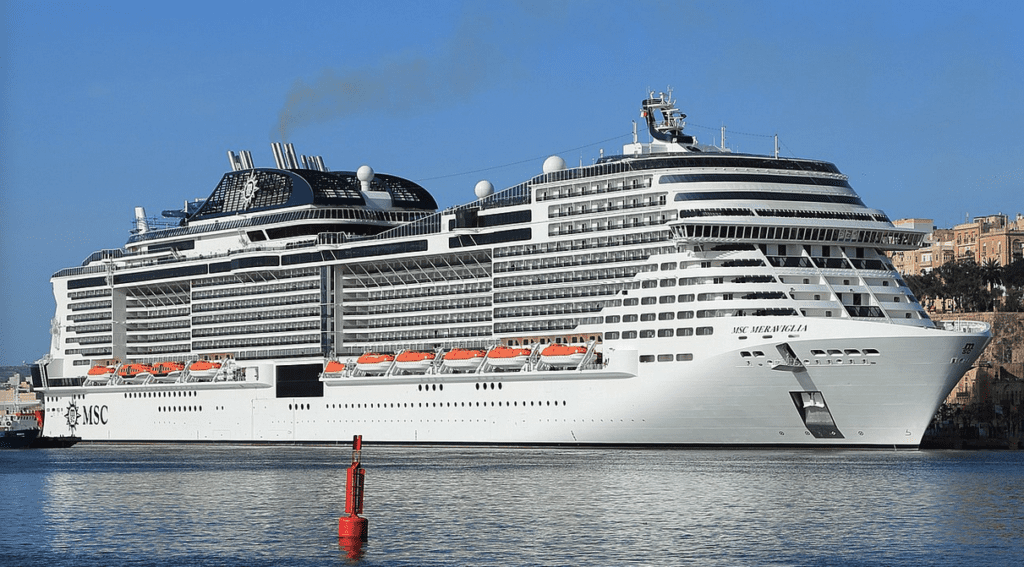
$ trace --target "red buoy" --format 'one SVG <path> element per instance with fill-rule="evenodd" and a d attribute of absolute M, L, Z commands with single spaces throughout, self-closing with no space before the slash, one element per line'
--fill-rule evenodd
<path fill-rule="evenodd" d="M 368 523 L 366 519 L 359 516 L 363 508 L 363 492 L 365 472 L 360 463 L 361 443 L 361 435 L 355 435 L 353 439 L 353 446 L 352 463 L 347 470 L 346 487 L 346 503 L 345 512 L 347 516 L 339 517 L 338 532 L 341 545 L 351 553 L 361 553 L 361 543 L 368 540 Z"/>

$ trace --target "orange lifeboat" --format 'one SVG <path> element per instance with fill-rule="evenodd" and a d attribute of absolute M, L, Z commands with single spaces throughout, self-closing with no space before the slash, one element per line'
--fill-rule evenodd
<path fill-rule="evenodd" d="M 527 362 L 531 353 L 530 349 L 515 348 L 504 346 L 499 346 L 490 350 L 487 355 L 487 362 L 492 366 L 499 368 L 518 368 Z"/>
<path fill-rule="evenodd" d="M 481 350 L 467 349 L 460 349 L 456 348 L 449 351 L 442 356 L 444 365 L 452 369 L 459 370 L 473 370 L 480 366 L 485 357 L 485 352 Z"/>
<path fill-rule="evenodd" d="M 206 381 L 214 378 L 221 368 L 221 363 L 207 360 L 197 360 L 189 365 L 188 370 L 189 376 L 193 379 L 199 381 Z"/>
<path fill-rule="evenodd" d="M 434 353 L 430 352 L 406 350 L 399 354 L 395 360 L 398 368 L 404 371 L 421 372 L 427 370 L 431 365 L 435 358 Z"/>
<path fill-rule="evenodd" d="M 574 367 L 578 366 L 585 356 L 588 348 L 581 346 L 573 346 L 554 343 L 544 348 L 541 354 L 541 363 L 556 367 Z"/>
<path fill-rule="evenodd" d="M 87 375 L 85 385 L 101 385 L 106 384 L 115 374 L 117 370 L 113 367 L 100 365 L 89 368 Z"/>
<path fill-rule="evenodd" d="M 152 373 L 156 376 L 165 376 L 170 373 L 183 371 L 185 367 L 183 363 L 170 361 L 163 361 L 165 362 L 160 362 L 152 366 Z"/>
<path fill-rule="evenodd" d="M 380 354 L 371 352 L 364 354 L 357 359 L 356 366 L 358 370 L 368 374 L 378 375 L 385 373 L 395 359 L 394 355 L 388 354 Z"/>
<path fill-rule="evenodd" d="M 123 383 L 134 384 L 144 383 L 149 379 L 153 377 L 152 371 L 152 367 L 146 364 L 136 363 L 128 363 L 120 366 L 117 372 Z"/>
<path fill-rule="evenodd" d="M 149 365 L 137 363 L 129 363 L 121 366 L 116 373 L 123 378 L 132 378 L 143 373 L 148 373 L 152 374 L 152 369 Z"/>
<path fill-rule="evenodd" d="M 344 369 L 344 364 L 341 362 L 336 360 L 332 360 L 327 363 L 323 373 L 328 374 L 341 373 Z"/>

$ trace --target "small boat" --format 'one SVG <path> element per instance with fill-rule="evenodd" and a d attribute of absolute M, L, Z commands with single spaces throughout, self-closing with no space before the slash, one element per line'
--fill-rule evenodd
<path fill-rule="evenodd" d="M 530 349 L 515 348 L 504 346 L 499 346 L 490 350 L 487 355 L 487 361 L 489 365 L 498 368 L 518 368 L 527 362 L 531 353 Z"/>
<path fill-rule="evenodd" d="M 160 362 L 152 366 L 152 374 L 155 376 L 165 376 L 173 372 L 179 372 L 185 370 L 185 366 L 182 362 L 167 361 Z"/>
<path fill-rule="evenodd" d="M 189 365 L 188 370 L 188 374 L 191 380 L 196 381 L 212 381 L 221 368 L 221 363 L 207 360 L 197 360 Z"/>
<path fill-rule="evenodd" d="M 388 354 L 380 354 L 371 352 L 364 354 L 357 359 L 356 368 L 364 373 L 377 375 L 385 373 L 395 359 L 394 355 Z"/>
<path fill-rule="evenodd" d="M 396 365 L 398 369 L 411 372 L 422 372 L 426 370 L 433 364 L 435 357 L 434 353 L 418 351 L 406 350 L 399 354 L 396 359 Z"/>
<path fill-rule="evenodd" d="M 40 436 L 40 429 L 37 427 L 21 427 L 16 422 L 0 422 L 0 449 L 14 449 L 29 448 L 32 444 Z"/>
<path fill-rule="evenodd" d="M 122 383 L 133 384 L 141 384 L 146 382 L 153 376 L 152 371 L 152 367 L 146 364 L 136 363 L 128 363 L 122 365 L 118 368 L 117 373 L 120 378 Z"/>
<path fill-rule="evenodd" d="M 335 360 L 329 360 L 323 372 L 324 375 L 331 374 L 339 374 L 343 372 L 345 368 L 345 364 L 339 361 Z"/>
<path fill-rule="evenodd" d="M 41 435 L 43 415 L 42 406 L 37 402 L 22 402 L 19 389 L 15 387 L 13 394 L 13 401 L 5 401 L 0 408 L 0 449 L 13 449 L 28 448 Z"/>
<path fill-rule="evenodd" d="M 185 366 L 182 362 L 169 361 L 165 361 L 152 365 L 152 376 L 149 382 L 162 383 L 171 383 L 178 382 L 184 373 Z"/>
<path fill-rule="evenodd" d="M 542 363 L 555 367 L 574 367 L 578 366 L 585 356 L 588 348 L 581 346 L 573 346 L 557 343 L 553 343 L 542 350 L 540 359 Z"/>
<path fill-rule="evenodd" d="M 91 367 L 88 371 L 85 383 L 88 385 L 102 385 L 108 383 L 110 379 L 114 377 L 116 373 L 116 368 L 108 366 L 99 365 Z"/>
<path fill-rule="evenodd" d="M 442 359 L 445 366 L 454 370 L 474 370 L 479 367 L 485 358 L 485 352 L 481 350 L 465 349 L 460 349 L 456 348 L 449 351 L 443 355 Z"/>

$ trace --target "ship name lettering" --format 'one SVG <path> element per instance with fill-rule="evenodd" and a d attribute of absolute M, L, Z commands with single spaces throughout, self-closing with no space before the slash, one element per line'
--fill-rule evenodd
<path fill-rule="evenodd" d="M 737 326 L 733 327 L 733 334 L 758 333 L 783 333 L 806 332 L 809 326 L 805 324 L 792 324 L 790 325 L 765 325 L 743 326 Z"/>
<path fill-rule="evenodd" d="M 103 405 L 101 406 L 96 405 L 92 406 L 84 406 L 82 415 L 83 419 L 83 424 L 90 425 L 106 425 L 108 422 L 107 411 L 109 406 Z"/>

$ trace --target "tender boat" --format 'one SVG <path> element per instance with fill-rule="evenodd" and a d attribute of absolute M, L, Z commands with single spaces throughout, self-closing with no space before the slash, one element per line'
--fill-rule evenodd
<path fill-rule="evenodd" d="M 577 367 L 583 360 L 587 351 L 586 347 L 580 346 L 573 346 L 556 343 L 549 345 L 542 350 L 540 359 L 541 363 L 545 364 L 552 367 Z"/>
<path fill-rule="evenodd" d="M 383 374 L 390 368 L 395 359 L 394 355 L 388 354 L 381 354 L 368 352 L 358 358 L 356 364 L 357 369 L 366 374 L 378 375 Z"/>
<path fill-rule="evenodd" d="M 422 372 L 427 370 L 434 362 L 436 355 L 432 352 L 405 350 L 396 357 L 395 362 L 396 368 L 405 372 Z"/>
<path fill-rule="evenodd" d="M 509 347 L 505 346 L 496 346 L 487 353 L 487 363 L 491 366 L 502 369 L 521 368 L 529 359 L 531 352 L 529 349 Z"/>
<path fill-rule="evenodd" d="M 117 369 L 116 367 L 102 365 L 98 365 L 92 367 L 88 370 L 85 385 L 105 385 L 116 375 Z"/>
<path fill-rule="evenodd" d="M 336 375 L 342 373 L 345 369 L 345 364 L 337 360 L 329 360 L 326 365 L 323 372 L 324 375 Z"/>
<path fill-rule="evenodd" d="M 445 353 L 442 358 L 443 364 L 446 367 L 456 371 L 469 371 L 477 369 L 485 359 L 485 351 L 472 349 L 463 349 L 455 348 Z"/>
<path fill-rule="evenodd" d="M 198 360 L 191 363 L 188 368 L 188 380 L 201 382 L 214 380 L 215 376 L 220 372 L 222 365 L 220 362 L 207 360 Z"/>

